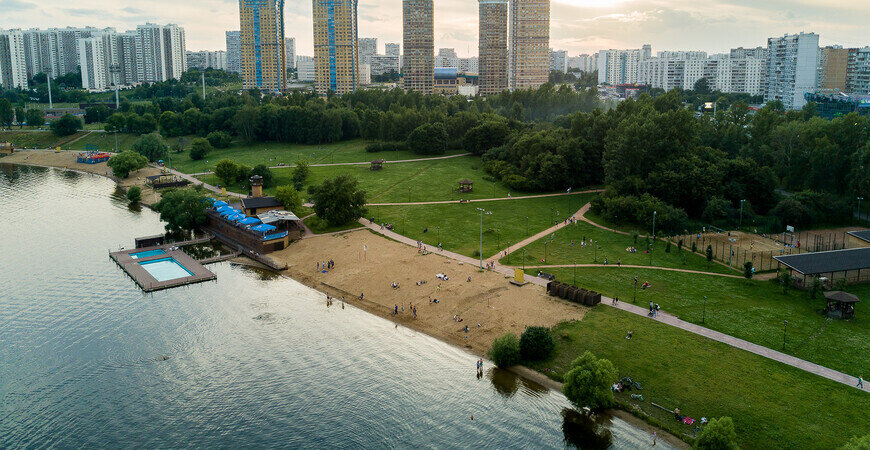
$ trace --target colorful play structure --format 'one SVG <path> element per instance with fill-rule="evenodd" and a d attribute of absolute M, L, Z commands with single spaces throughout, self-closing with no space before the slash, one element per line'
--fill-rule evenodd
<path fill-rule="evenodd" d="M 77 163 L 92 164 L 96 164 L 104 162 L 109 160 L 112 154 L 105 152 L 85 152 L 78 154 L 76 159 Z"/>

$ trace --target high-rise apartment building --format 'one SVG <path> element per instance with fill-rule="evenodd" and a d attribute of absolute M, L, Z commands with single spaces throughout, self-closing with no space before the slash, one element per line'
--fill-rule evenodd
<path fill-rule="evenodd" d="M 509 85 L 511 89 L 523 89 L 536 88 L 548 82 L 549 56 L 549 44 L 550 4 L 549 0 L 511 0 L 510 6 L 509 75 Z"/>
<path fill-rule="evenodd" d="M 400 57 L 401 55 L 400 48 L 400 44 L 396 43 L 386 43 L 385 46 L 385 55 L 388 56 Z"/>
<path fill-rule="evenodd" d="M 710 89 L 727 93 L 743 93 L 753 95 L 762 95 L 764 91 L 763 86 L 766 63 L 765 53 L 747 52 L 737 49 L 728 54 L 721 54 L 709 56 L 703 51 L 663 51 L 656 57 L 648 58 L 640 61 L 636 82 L 665 90 L 677 89 L 692 90 L 700 79 L 706 79 Z"/>
<path fill-rule="evenodd" d="M 186 46 L 184 29 L 174 24 L 160 25 L 150 23 L 137 26 L 136 33 L 138 76 L 140 82 L 160 82 L 172 79 L 180 79 L 182 74 L 186 69 Z"/>
<path fill-rule="evenodd" d="M 479 93 L 483 96 L 500 93 L 508 88 L 508 0 L 479 0 Z"/>
<path fill-rule="evenodd" d="M 11 88 L 28 89 L 28 74 L 26 55 L 26 49 L 24 37 L 24 33 L 19 29 L 13 30 L 0 30 L 0 86 L 7 88 Z"/>
<path fill-rule="evenodd" d="M 806 103 L 805 94 L 814 93 L 817 85 L 818 69 L 819 35 L 812 33 L 801 33 L 796 35 L 786 35 L 780 38 L 768 38 L 768 45 L 769 57 L 767 75 L 767 91 L 764 98 L 767 102 L 778 100 L 782 102 L 786 109 L 801 109 Z"/>
<path fill-rule="evenodd" d="M 227 70 L 227 55 L 225 51 L 199 51 L 197 52 L 187 51 L 187 67 L 190 69 L 196 69 L 201 70 L 208 69 Z"/>
<path fill-rule="evenodd" d="M 434 84 L 434 13 L 433 0 L 403 0 L 403 35 L 404 55 L 402 64 L 403 82 L 404 89 L 417 91 L 427 94 L 432 93 Z"/>
<path fill-rule="evenodd" d="M 847 78 L 846 91 L 852 94 L 870 95 L 870 47 L 850 49 L 847 64 Z"/>
<path fill-rule="evenodd" d="M 241 64 L 241 38 L 240 31 L 226 31 L 226 38 L 227 64 L 227 70 L 231 72 L 240 74 L 242 73 Z"/>
<path fill-rule="evenodd" d="M 82 89 L 101 91 L 106 90 L 108 86 L 106 76 L 109 71 L 106 65 L 106 56 L 104 50 L 104 42 L 102 37 L 98 37 L 82 38 L 78 40 L 82 85 Z"/>
<path fill-rule="evenodd" d="M 479 74 L 479 57 L 470 57 L 468 58 L 458 58 L 458 68 L 460 73 L 469 74 Z"/>
<path fill-rule="evenodd" d="M 549 71 L 558 71 L 563 73 L 567 73 L 568 69 L 568 62 L 567 51 L 561 50 L 555 51 L 551 49 L 549 51 Z"/>
<path fill-rule="evenodd" d="M 241 64 L 244 89 L 259 89 L 264 91 L 281 92 L 286 89 L 286 74 L 284 24 L 284 0 L 239 0 L 241 30 L 240 30 Z"/>
<path fill-rule="evenodd" d="M 569 69 L 575 69 L 580 71 L 589 73 L 598 70 L 598 55 L 597 53 L 593 55 L 583 54 L 576 57 L 571 57 L 567 58 L 567 65 Z"/>
<path fill-rule="evenodd" d="M 339 95 L 355 91 L 359 84 L 359 59 L 357 13 L 358 0 L 313 0 L 314 34 L 314 57 L 316 69 L 316 91 L 321 95 L 325 95 L 331 91 Z"/>
<path fill-rule="evenodd" d="M 314 82 L 316 78 L 316 74 L 314 58 L 310 56 L 297 56 L 296 66 L 297 72 L 297 80 L 301 82 Z"/>
<path fill-rule="evenodd" d="M 837 46 L 835 47 L 827 47 L 820 49 L 819 54 L 818 83 L 818 88 L 822 90 L 828 90 L 846 92 L 847 78 L 847 69 L 849 58 L 850 50 Z"/>
<path fill-rule="evenodd" d="M 292 38 L 285 38 L 285 60 L 287 69 L 295 69 L 296 63 L 296 47 L 295 38 L 291 37 Z"/>
<path fill-rule="evenodd" d="M 460 59 L 453 48 L 440 48 L 438 53 L 435 57 L 435 68 L 458 68 Z"/>
<path fill-rule="evenodd" d="M 618 50 L 613 49 L 600 51 L 598 55 L 598 84 L 605 84 L 616 85 L 623 84 L 633 84 L 638 83 L 641 63 L 652 57 L 651 45 L 645 45 L 640 49 Z"/>
<path fill-rule="evenodd" d="M 399 75 L 400 71 L 400 56 L 396 55 L 374 55 L 369 57 L 370 71 L 371 75 L 384 75 L 393 72 Z"/>
<path fill-rule="evenodd" d="M 359 38 L 358 43 L 360 59 L 361 64 L 370 64 L 370 58 L 375 55 L 377 55 L 377 38 Z"/>

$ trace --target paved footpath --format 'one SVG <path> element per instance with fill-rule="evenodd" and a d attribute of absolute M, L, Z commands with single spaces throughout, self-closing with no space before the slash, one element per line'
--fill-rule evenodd
<path fill-rule="evenodd" d="M 446 204 L 469 203 L 476 203 L 500 201 L 511 201 L 531 199 L 565 196 L 604 192 L 603 188 L 584 191 L 568 193 L 562 193 L 544 194 L 514 197 L 490 198 L 474 199 L 461 201 L 459 200 L 441 201 L 419 202 L 393 203 L 369 203 L 365 206 L 412 206 L 435 205 Z"/>
<path fill-rule="evenodd" d="M 715 276 L 738 279 L 743 279 L 743 276 L 719 273 L 700 271 L 687 269 L 671 268 L 652 266 L 631 265 L 621 264 L 623 265 L 611 264 L 607 265 L 599 264 L 563 264 L 559 265 L 526 265 L 526 269 L 539 269 L 543 270 L 555 268 L 607 268 L 618 269 L 622 268 L 655 270 L 677 272 Z"/>
<path fill-rule="evenodd" d="M 627 304 L 623 302 L 613 305 L 611 298 L 602 297 L 602 305 L 609 306 L 675 327 L 691 333 L 711 339 L 817 375 L 853 387 L 857 385 L 857 378 L 829 368 L 725 334 L 696 325 L 665 314 L 655 318 L 649 318 L 647 309 L 631 304 Z M 417 246 L 416 241 L 389 230 L 383 229 L 378 225 L 364 219 L 360 219 L 360 223 L 377 233 L 394 240 L 413 247 Z M 438 251 L 436 247 L 433 253 L 467 264 L 479 265 L 480 261 L 457 253 L 446 251 Z M 503 266 L 496 264 L 493 271 L 512 277 L 514 268 Z M 548 280 L 527 275 L 525 279 L 530 283 L 541 286 L 547 286 Z M 546 235 L 565 225 L 559 225 L 540 233 Z M 864 391 L 870 392 L 870 383 L 865 382 Z"/>
<path fill-rule="evenodd" d="M 463 154 L 449 155 L 445 156 L 424 158 L 389 161 L 384 161 L 384 164 L 409 163 L 450 159 L 464 157 L 472 155 L 471 153 L 461 153 Z M 370 165 L 372 161 L 366 161 L 364 162 L 327 163 L 310 164 L 309 167 L 322 167 L 345 166 L 351 166 Z M 270 166 L 269 169 L 282 169 L 296 167 L 293 165 Z M 194 173 L 190 175 L 197 176 L 213 174 L 213 171 L 208 171 L 206 172 Z"/>

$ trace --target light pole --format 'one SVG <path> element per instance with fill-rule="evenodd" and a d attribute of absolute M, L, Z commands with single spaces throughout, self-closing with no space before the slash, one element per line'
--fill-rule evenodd
<path fill-rule="evenodd" d="M 655 239 L 655 225 L 657 213 L 657 211 L 654 211 L 653 214 L 652 232 L 652 236 L 653 242 Z"/>
<path fill-rule="evenodd" d="M 551 223 L 554 224 L 555 224 L 555 212 L 554 207 L 551 207 Z"/>
<path fill-rule="evenodd" d="M 576 261 L 574 261 L 573 266 L 574 264 L 573 271 L 573 286 L 577 287 L 576 286 Z"/>
<path fill-rule="evenodd" d="M 704 296 L 703 299 L 704 299 L 704 303 L 702 319 L 702 323 L 705 323 L 706 312 L 706 308 L 707 296 Z"/>
<path fill-rule="evenodd" d="M 742 228 L 743 211 L 744 203 L 746 202 L 745 198 L 744 200 L 740 200 L 740 215 L 739 228 Z"/>
<path fill-rule="evenodd" d="M 440 226 L 436 226 L 437 231 L 438 235 L 438 241 L 439 245 L 441 243 L 440 236 Z"/>
<path fill-rule="evenodd" d="M 530 236 L 529 235 L 529 218 L 530 217 L 526 216 L 526 237 Z"/>
<path fill-rule="evenodd" d="M 549 241 L 545 241 L 544 243 L 545 251 L 545 255 L 544 262 L 548 261 L 547 260 L 547 252 Z"/>
<path fill-rule="evenodd" d="M 523 267 L 523 271 L 525 271 L 525 248 L 523 248 L 522 251 L 522 257 Z"/>
<path fill-rule="evenodd" d="M 53 105 L 51 89 L 51 82 L 50 82 L 52 71 L 52 67 L 49 66 L 44 69 L 47 70 L 46 77 L 47 81 L 47 85 L 49 104 L 49 108 L 53 110 Z"/>
<path fill-rule="evenodd" d="M 784 322 L 784 326 L 783 345 L 782 350 L 785 351 L 786 345 L 786 337 L 788 321 L 786 319 Z"/>
<path fill-rule="evenodd" d="M 597 241 L 593 241 L 594 250 L 595 250 L 594 262 L 597 263 L 597 249 L 598 251 Z"/>
<path fill-rule="evenodd" d="M 861 212 L 861 201 L 865 198 L 861 197 L 859 197 L 857 198 L 858 202 L 858 220 L 860 225 L 861 219 L 862 221 Z"/>
<path fill-rule="evenodd" d="M 479 253 L 480 269 L 483 270 L 483 263 L 482 242 L 483 217 L 483 215 L 491 215 L 492 213 L 485 210 L 486 209 L 478 208 L 477 209 L 480 213 L 480 242 Z"/>
<path fill-rule="evenodd" d="M 497 233 L 497 246 L 499 251 L 501 250 L 500 243 L 500 228 L 498 228 L 496 229 Z"/>

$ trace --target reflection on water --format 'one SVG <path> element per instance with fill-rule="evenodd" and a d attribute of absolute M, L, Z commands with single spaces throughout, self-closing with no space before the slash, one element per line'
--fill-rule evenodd
<path fill-rule="evenodd" d="M 490 379 L 493 387 L 498 393 L 507 398 L 514 396 L 522 387 L 522 393 L 531 396 L 539 396 L 549 392 L 549 389 L 542 385 L 531 380 L 521 377 L 510 371 L 494 367 L 487 373 Z"/>
<path fill-rule="evenodd" d="M 579 412 L 573 409 L 566 408 L 562 410 L 563 422 L 562 429 L 564 436 L 565 443 L 580 449 L 606 449 L 611 446 L 613 437 L 609 428 L 612 424 L 612 418 L 604 414 L 594 414 L 583 412 Z"/>

